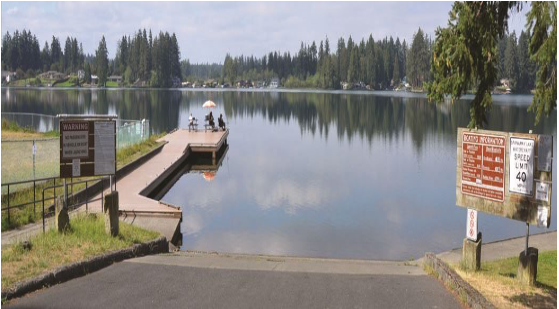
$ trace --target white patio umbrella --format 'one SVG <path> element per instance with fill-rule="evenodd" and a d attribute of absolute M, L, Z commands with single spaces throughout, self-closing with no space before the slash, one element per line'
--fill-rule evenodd
<path fill-rule="evenodd" d="M 205 102 L 202 107 L 205 108 L 215 108 L 216 106 L 216 105 L 213 101 L 209 100 Z"/>

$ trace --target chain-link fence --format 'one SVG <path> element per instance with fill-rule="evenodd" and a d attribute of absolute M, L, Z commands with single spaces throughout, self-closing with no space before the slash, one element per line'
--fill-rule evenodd
<path fill-rule="evenodd" d="M 2 161 L 1 166 L 1 183 L 3 184 L 20 181 L 59 176 L 59 168 L 60 146 L 59 138 L 53 138 L 25 139 L 18 139 L 2 140 L 1 145 L 1 157 Z M 117 150 L 126 147 L 139 143 L 146 139 L 150 136 L 149 120 L 129 120 L 117 119 Z M 7 120 L 15 122 L 21 127 L 31 128 L 39 132 L 58 130 L 59 123 L 57 117 L 53 116 L 28 113 L 2 113 L 2 121 Z M 28 185 L 32 186 L 32 183 L 14 186 L 13 190 L 21 189 Z M 2 194 L 4 194 L 6 187 L 2 187 Z"/>
<path fill-rule="evenodd" d="M 141 121 L 129 120 L 117 120 L 117 150 L 135 144 L 139 143 L 148 138 L 150 134 L 149 121 L 145 119 Z"/>
<path fill-rule="evenodd" d="M 59 177 L 59 171 L 60 142 L 58 138 L 50 138 L 48 139 L 20 140 L 2 140 L 1 145 L 1 173 L 2 171 L 1 180 L 2 184 L 26 180 L 30 180 L 51 177 Z M 14 186 L 14 190 L 25 188 L 27 185 L 32 187 L 32 183 L 29 183 L 16 186 Z M 3 186 L 2 192 L 3 194 L 5 189 Z"/>

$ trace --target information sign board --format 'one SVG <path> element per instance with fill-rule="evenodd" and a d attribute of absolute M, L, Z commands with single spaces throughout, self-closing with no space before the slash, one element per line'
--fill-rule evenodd
<path fill-rule="evenodd" d="M 95 148 L 94 152 L 95 156 L 94 165 L 94 171 L 95 175 L 115 174 L 115 151 L 116 147 L 115 142 L 115 121 L 95 121 L 94 128 L 95 135 L 94 139 L 95 143 Z"/>
<path fill-rule="evenodd" d="M 462 147 L 462 193 L 502 202 L 504 201 L 505 148 L 505 137 L 487 134 L 479 134 L 464 132 L 462 138 L 463 142 Z"/>
<path fill-rule="evenodd" d="M 551 219 L 552 187 L 552 169 L 547 170 L 547 161 L 551 165 L 553 154 L 550 139 L 534 134 L 528 134 L 458 128 L 457 145 L 456 200 L 458 206 L 469 208 L 487 213 L 538 225 L 549 226 Z M 541 140 L 543 145 L 538 144 Z"/>
<path fill-rule="evenodd" d="M 542 171 L 551 172 L 552 165 L 553 149 L 553 137 L 550 135 L 539 135 L 538 140 L 538 164 L 537 168 Z"/>

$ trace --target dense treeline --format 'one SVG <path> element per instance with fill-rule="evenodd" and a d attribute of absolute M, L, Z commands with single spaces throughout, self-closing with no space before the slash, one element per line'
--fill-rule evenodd
<path fill-rule="evenodd" d="M 2 69 L 13 71 L 20 69 L 25 72 L 34 71 L 45 71 L 52 70 L 62 72 L 73 72 L 83 67 L 85 58 L 82 45 L 76 38 L 67 37 L 65 43 L 63 51 L 59 39 L 53 36 L 50 45 L 46 40 L 42 50 L 40 50 L 39 43 L 35 35 L 24 29 L 21 33 L 16 30 L 12 35 L 8 32 L 2 37 Z"/>
<path fill-rule="evenodd" d="M 509 35 L 505 35 L 498 43 L 499 60 L 498 65 L 498 78 L 499 84 L 501 79 L 508 79 L 512 90 L 517 93 L 529 93 L 535 86 L 536 73 L 537 69 L 536 64 L 530 59 L 529 50 L 529 37 L 526 32 L 522 31 L 518 39 L 515 32 Z"/>
<path fill-rule="evenodd" d="M 195 64 L 191 64 L 189 60 L 188 59 L 180 61 L 181 69 L 183 78 L 192 81 L 199 79 L 219 79 L 222 77 L 223 65 L 216 63 Z"/>
<path fill-rule="evenodd" d="M 143 81 L 149 81 L 149 85 L 155 87 L 170 87 L 182 78 L 180 59 L 180 51 L 175 33 L 171 35 L 167 32 L 160 32 L 158 36 L 153 39 L 151 30 L 149 30 L 149 37 L 145 29 L 139 31 L 132 37 L 128 36 L 124 36 L 119 40 L 114 65 L 113 73 L 119 75 L 123 75 L 125 84 L 134 84 Z"/>
<path fill-rule="evenodd" d="M 182 78 L 180 59 L 180 51 L 176 35 L 160 32 L 158 36 L 152 39 L 151 29 L 148 36 L 145 29 L 137 32 L 133 37 L 125 36 L 118 42 L 117 52 L 114 60 L 108 59 L 108 52 L 104 36 L 102 37 L 94 56 L 85 55 L 82 46 L 76 38 L 67 37 L 63 49 L 58 38 L 53 36 L 51 43 L 45 42 L 44 47 L 40 50 L 38 40 L 30 31 L 24 30 L 20 33 L 17 29 L 12 36 L 8 31 L 2 38 L 2 69 L 11 71 L 22 70 L 32 76 L 41 71 L 45 72 L 51 70 L 66 73 L 75 73 L 82 68 L 85 72 L 84 82 L 91 82 L 91 74 L 97 74 L 99 78 L 99 85 L 105 85 L 108 77 L 112 75 L 123 75 L 125 84 L 134 84 L 140 82 L 144 85 L 149 85 L 155 87 L 170 87 L 179 83 Z"/>
<path fill-rule="evenodd" d="M 291 53 L 274 51 L 260 58 L 240 56 L 235 58 L 227 54 L 224 61 L 224 76 L 228 82 L 233 83 L 239 79 L 261 79 L 268 80 L 272 77 L 277 77 L 287 86 L 305 86 L 332 89 L 340 88 L 343 83 L 366 85 L 373 89 L 382 89 L 396 87 L 408 76 L 408 82 L 415 87 L 421 87 L 423 83 L 429 79 L 429 70 L 431 50 L 431 41 L 420 28 L 415 34 L 410 49 L 405 41 L 401 42 L 397 37 L 395 41 L 392 37 L 375 41 L 371 34 L 367 40 L 363 39 L 359 42 L 354 41 L 350 35 L 346 43 L 343 37 L 338 40 L 335 53 L 331 48 L 329 39 L 320 42 L 318 46 L 314 41 L 309 45 L 302 42 L 298 53 L 291 55 Z"/>
<path fill-rule="evenodd" d="M 232 56 L 227 53 L 223 64 L 191 64 L 187 59 L 180 61 L 180 51 L 176 35 L 161 32 L 154 39 L 151 30 L 141 29 L 131 36 L 124 36 L 118 41 L 115 59 L 109 59 L 104 36 L 94 55 L 85 55 L 81 43 L 75 38 L 67 37 L 63 48 L 58 38 L 53 36 L 51 42 L 45 42 L 41 51 L 36 36 L 26 30 L 5 34 L 2 39 L 2 69 L 13 71 L 20 69 L 32 76 L 39 72 L 52 70 L 67 73 L 74 73 L 81 69 L 85 70 L 84 82 L 90 83 L 92 74 L 99 75 L 99 84 L 104 85 L 109 75 L 122 75 L 124 85 L 133 85 L 159 87 L 169 87 L 177 85 L 183 79 L 216 79 L 221 83 L 234 84 L 240 80 L 262 80 L 267 82 L 278 77 L 284 87 L 307 87 L 329 89 L 338 89 L 346 85 L 379 89 L 400 87 L 404 81 L 414 88 L 422 88 L 424 83 L 432 79 L 430 68 L 433 51 L 431 38 L 419 28 L 413 36 L 411 46 L 397 38 L 387 37 L 377 41 L 371 36 L 356 43 L 351 36 L 346 40 L 339 37 L 334 51 L 328 38 L 317 44 L 313 41 L 310 45 L 302 42 L 298 53 L 273 51 L 259 58 L 254 56 Z M 503 37 L 498 44 L 498 81 L 495 86 L 499 85 L 501 79 L 508 79 L 513 92 L 527 93 L 534 88 L 537 68 L 528 55 L 529 35 L 523 31 L 518 39 L 514 32 Z"/>

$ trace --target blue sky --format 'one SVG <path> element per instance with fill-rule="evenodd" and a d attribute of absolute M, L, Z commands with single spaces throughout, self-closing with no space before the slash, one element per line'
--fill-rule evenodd
<path fill-rule="evenodd" d="M 114 57 L 118 40 L 124 35 L 131 35 L 139 28 L 151 28 L 154 35 L 160 31 L 175 32 L 179 41 L 182 59 L 187 58 L 194 62 L 222 62 L 226 53 L 260 56 L 272 50 L 297 52 L 301 41 L 311 43 L 314 39 L 317 43 L 328 35 L 332 47 L 341 35 L 346 39 L 350 34 L 354 40 L 360 40 L 370 34 L 377 40 L 387 36 L 399 37 L 409 42 L 419 26 L 432 36 L 437 27 L 446 25 L 452 2 L 1 2 L 1 32 L 28 29 L 39 38 L 41 49 L 46 39 L 50 42 L 53 34 L 63 43 L 68 35 L 75 37 L 83 44 L 85 53 L 94 53 L 103 34 L 106 38 L 110 57 Z M 512 15 L 510 27 L 519 33 L 525 22 L 526 7 L 523 13 Z"/>

